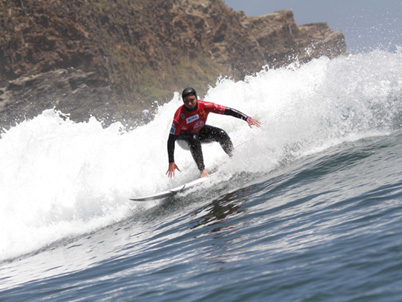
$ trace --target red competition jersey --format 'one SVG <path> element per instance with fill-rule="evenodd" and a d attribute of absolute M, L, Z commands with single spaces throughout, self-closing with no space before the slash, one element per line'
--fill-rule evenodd
<path fill-rule="evenodd" d="M 194 134 L 199 132 L 205 124 L 209 113 L 211 112 L 219 114 L 224 114 L 226 106 L 219 105 L 211 102 L 207 102 L 200 100 L 198 100 L 197 110 L 193 111 L 190 111 L 183 105 L 179 107 L 174 116 L 172 127 L 170 131 L 171 134 L 178 135 L 182 133 L 190 133 Z"/>

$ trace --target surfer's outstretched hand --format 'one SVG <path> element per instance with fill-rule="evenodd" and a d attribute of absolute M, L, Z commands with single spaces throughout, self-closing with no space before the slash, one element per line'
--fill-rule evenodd
<path fill-rule="evenodd" d="M 247 122 L 250 128 L 252 128 L 252 126 L 261 127 L 261 122 L 257 120 L 250 117 L 247 120 Z"/>
<path fill-rule="evenodd" d="M 179 172 L 180 170 L 177 165 L 173 162 L 171 163 L 169 163 L 169 167 L 166 173 L 166 176 L 167 174 L 169 178 L 173 178 L 175 175 L 175 170 L 177 169 Z"/>

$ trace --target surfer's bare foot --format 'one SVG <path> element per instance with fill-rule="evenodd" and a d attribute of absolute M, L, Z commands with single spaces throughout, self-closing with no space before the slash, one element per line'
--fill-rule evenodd
<path fill-rule="evenodd" d="M 201 171 L 201 178 L 209 176 L 208 171 L 207 173 L 206 169 L 205 169 Z"/>

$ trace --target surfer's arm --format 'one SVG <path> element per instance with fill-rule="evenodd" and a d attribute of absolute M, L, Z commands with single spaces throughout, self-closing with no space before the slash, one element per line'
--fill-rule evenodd
<path fill-rule="evenodd" d="M 175 142 L 178 136 L 173 134 L 169 134 L 168 140 L 167 142 L 167 146 L 169 162 L 170 163 L 174 162 L 174 156 Z"/>
<path fill-rule="evenodd" d="M 247 121 L 248 116 L 245 114 L 235 109 L 228 107 L 226 107 L 224 113 L 224 115 L 228 115 L 241 119 L 245 121 Z"/>
<path fill-rule="evenodd" d="M 261 125 L 261 123 L 257 120 L 235 109 L 228 107 L 226 107 L 224 113 L 224 115 L 229 115 L 243 120 L 247 122 L 250 127 L 251 127 L 254 125 L 258 127 L 262 126 Z"/>
<path fill-rule="evenodd" d="M 177 136 L 173 134 L 169 134 L 168 142 L 167 143 L 168 155 L 169 161 L 169 165 L 168 169 L 166 173 L 167 174 L 169 178 L 171 178 L 175 176 L 175 172 L 176 168 L 179 172 L 180 170 L 177 166 L 174 161 L 174 154 L 175 142 L 177 138 Z"/>

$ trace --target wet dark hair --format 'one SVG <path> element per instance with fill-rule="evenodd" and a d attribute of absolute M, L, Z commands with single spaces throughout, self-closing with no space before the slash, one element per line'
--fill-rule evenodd
<path fill-rule="evenodd" d="M 185 88 L 182 93 L 182 98 L 184 99 L 186 96 L 193 95 L 197 97 L 197 96 L 196 92 L 194 88 L 188 87 L 189 88 Z"/>

